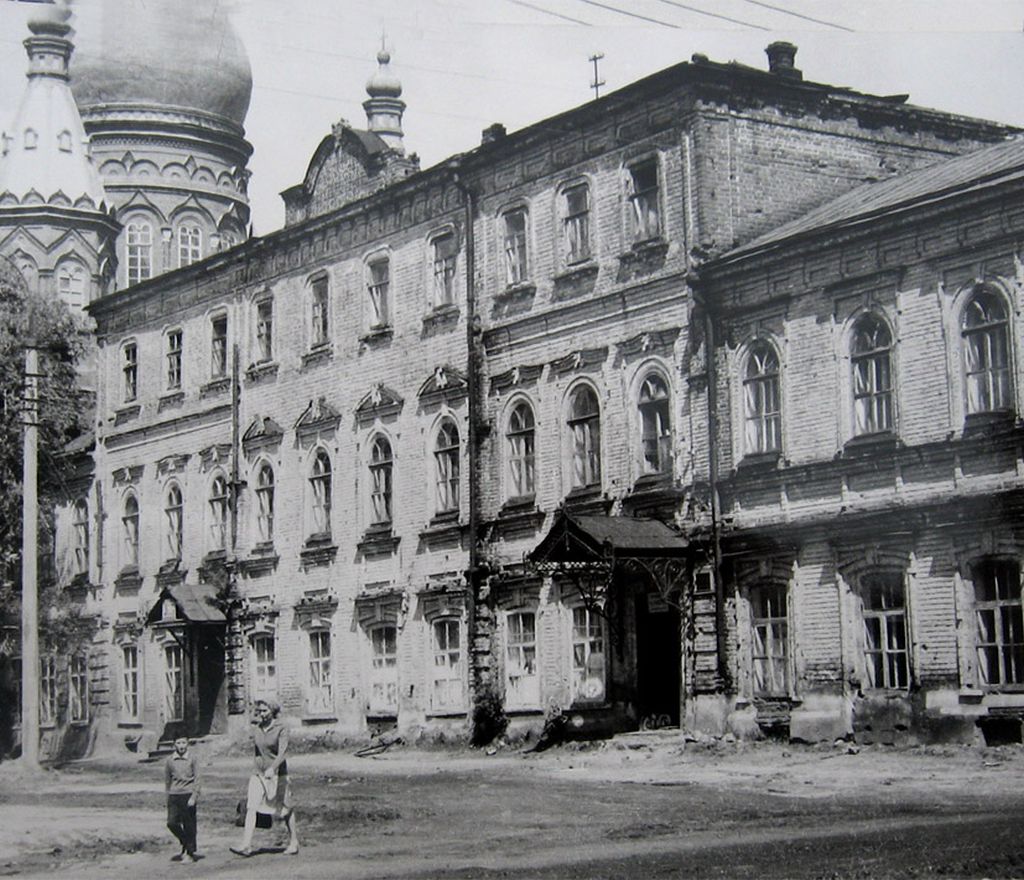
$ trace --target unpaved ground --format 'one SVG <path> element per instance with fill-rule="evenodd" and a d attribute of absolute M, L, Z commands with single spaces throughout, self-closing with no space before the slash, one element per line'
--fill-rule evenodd
<path fill-rule="evenodd" d="M 145 878 L 189 874 L 213 877 L 621 878 L 634 877 L 1024 877 L 1024 748 L 946 748 L 897 750 L 870 747 L 851 755 L 846 747 L 783 747 L 776 744 L 683 744 L 676 734 L 625 738 L 581 749 L 564 747 L 540 755 L 395 749 L 375 758 L 361 759 L 339 752 L 299 755 L 290 762 L 300 813 L 303 850 L 296 858 L 273 852 L 277 831 L 257 832 L 268 851 L 245 861 L 227 852 L 239 833 L 231 821 L 250 766 L 243 756 L 203 755 L 206 783 L 200 806 L 200 847 L 206 858 L 195 866 L 168 863 L 175 849 L 164 828 L 161 765 L 93 760 L 36 776 L 25 776 L 12 765 L 0 765 L 0 875 Z"/>

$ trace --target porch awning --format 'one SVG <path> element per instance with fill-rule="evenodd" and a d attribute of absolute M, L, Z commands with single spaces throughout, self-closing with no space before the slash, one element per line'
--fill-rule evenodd
<path fill-rule="evenodd" d="M 147 624 L 165 624 L 186 622 L 196 624 L 222 624 L 226 622 L 226 617 L 216 602 L 216 589 L 213 585 L 180 583 L 164 587 L 147 616 Z"/>
<path fill-rule="evenodd" d="M 548 533 L 527 558 L 536 565 L 564 562 L 586 562 L 598 559 L 608 560 L 635 558 L 670 558 L 686 556 L 688 541 L 669 526 L 658 520 L 635 517 L 607 516 L 575 516 L 562 511 L 557 516 Z"/>

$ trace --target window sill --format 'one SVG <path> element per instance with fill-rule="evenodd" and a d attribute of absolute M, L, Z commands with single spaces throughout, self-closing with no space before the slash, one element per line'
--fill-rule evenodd
<path fill-rule="evenodd" d="M 564 499 L 564 507 L 576 513 L 606 513 L 612 501 L 603 496 L 600 485 L 593 487 L 585 487 L 572 490 Z"/>
<path fill-rule="evenodd" d="M 114 580 L 115 591 L 124 592 L 138 591 L 142 583 L 142 576 L 137 566 L 129 566 L 122 569 Z"/>
<path fill-rule="evenodd" d="M 442 709 L 432 710 L 425 713 L 427 719 L 448 719 L 465 718 L 467 713 L 465 709 L 456 709 Z"/>
<path fill-rule="evenodd" d="M 256 545 L 252 550 L 249 556 L 239 561 L 240 570 L 247 575 L 258 575 L 268 573 L 276 569 L 280 557 L 275 551 L 273 543 Z"/>
<path fill-rule="evenodd" d="M 335 715 L 331 714 L 315 715 L 307 715 L 301 718 L 301 724 L 306 725 L 326 724 L 337 723 L 338 719 Z"/>
<path fill-rule="evenodd" d="M 384 344 L 392 339 L 394 334 L 394 328 L 389 324 L 372 327 L 360 337 L 360 342 L 368 346 Z"/>
<path fill-rule="evenodd" d="M 535 496 L 531 495 L 507 500 L 499 511 L 495 523 L 500 530 L 511 531 L 518 529 L 529 530 L 534 530 L 540 526 L 545 516 L 544 512 L 537 508 Z"/>
<path fill-rule="evenodd" d="M 332 540 L 330 535 L 316 535 L 308 538 L 300 552 L 300 564 L 304 567 L 327 565 L 335 559 L 339 548 Z"/>
<path fill-rule="evenodd" d="M 394 552 L 400 542 L 401 538 L 393 534 L 391 523 L 383 526 L 371 526 L 365 533 L 357 545 L 357 549 L 364 555 L 368 556 L 389 554 Z"/>
<path fill-rule="evenodd" d="M 514 284 L 510 284 L 495 294 L 495 299 L 499 301 L 510 299 L 523 298 L 532 298 L 536 291 L 536 284 L 530 281 L 522 281 Z"/>
<path fill-rule="evenodd" d="M 424 333 L 448 328 L 458 322 L 460 315 L 460 309 L 456 306 L 452 304 L 445 304 L 434 308 L 428 315 L 424 316 L 422 320 Z"/>
<path fill-rule="evenodd" d="M 505 713 L 509 718 L 522 717 L 540 717 L 544 715 L 544 710 L 538 706 L 536 707 L 506 707 Z"/>
<path fill-rule="evenodd" d="M 183 404 L 185 396 L 184 391 L 179 389 L 174 391 L 169 392 L 159 397 L 158 402 L 157 411 L 160 412 L 170 408 L 178 408 Z"/>
<path fill-rule="evenodd" d="M 586 260 L 576 263 L 567 267 L 561 272 L 555 275 L 553 279 L 555 286 L 561 286 L 591 278 L 597 275 L 599 271 L 599 266 L 591 257 Z"/>
<path fill-rule="evenodd" d="M 275 361 L 261 361 L 250 365 L 246 371 L 246 378 L 253 383 L 259 382 L 276 376 L 280 365 Z"/>
<path fill-rule="evenodd" d="M 365 715 L 366 722 L 375 723 L 396 723 L 398 715 L 397 710 L 368 710 Z"/>
<path fill-rule="evenodd" d="M 200 387 L 200 399 L 219 395 L 228 392 L 231 387 L 231 381 L 230 377 L 224 376 L 213 379 Z"/>
<path fill-rule="evenodd" d="M 778 468 L 781 460 L 781 451 L 776 450 L 772 451 L 746 454 L 737 462 L 735 469 L 738 473 L 747 473 L 774 470 Z"/>
<path fill-rule="evenodd" d="M 333 346 L 328 342 L 313 347 L 311 350 L 302 355 L 301 362 L 301 367 L 304 369 L 330 362 L 333 358 Z"/>
<path fill-rule="evenodd" d="M 459 520 L 460 512 L 457 510 L 438 514 L 434 516 L 420 533 L 420 538 L 426 542 L 448 539 L 454 539 L 460 537 L 463 530 L 463 525 Z"/>
<path fill-rule="evenodd" d="M 145 726 L 142 721 L 133 720 L 131 721 L 118 721 L 116 726 L 120 729 L 127 729 L 134 730 L 141 729 Z"/>
<path fill-rule="evenodd" d="M 897 436 L 890 431 L 855 436 L 847 441 L 838 455 L 843 459 L 857 459 L 870 458 L 880 454 L 895 452 L 899 444 Z"/>
<path fill-rule="evenodd" d="M 1015 425 L 1016 413 L 1011 410 L 995 410 L 970 414 L 965 417 L 963 432 L 963 439 L 976 439 L 985 438 L 996 432 L 1007 431 Z"/>
<path fill-rule="evenodd" d="M 71 578 L 65 587 L 66 592 L 73 595 L 78 594 L 83 594 L 92 588 L 87 572 L 79 572 Z"/>
<path fill-rule="evenodd" d="M 114 411 L 114 425 L 118 426 L 137 418 L 141 411 L 141 405 L 137 403 L 129 403 L 119 408 Z"/>
<path fill-rule="evenodd" d="M 186 572 L 181 566 L 181 559 L 166 560 L 161 566 L 156 577 L 156 581 L 159 586 L 164 586 L 178 584 L 184 581 Z"/>

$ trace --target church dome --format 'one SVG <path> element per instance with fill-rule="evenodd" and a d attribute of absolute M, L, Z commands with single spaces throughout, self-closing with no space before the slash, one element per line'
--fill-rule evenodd
<path fill-rule="evenodd" d="M 378 69 L 366 83 L 366 90 L 371 98 L 383 97 L 392 98 L 399 98 L 402 93 L 402 84 L 390 67 L 390 54 L 384 49 L 377 53 Z"/>
<path fill-rule="evenodd" d="M 75 5 L 76 50 L 71 63 L 71 79 L 74 96 L 84 116 L 109 105 L 196 111 L 213 115 L 241 127 L 248 109 L 252 86 L 251 67 L 243 46 L 221 6 L 208 0 L 177 0 L 173 3 L 144 0 L 91 0 Z"/>

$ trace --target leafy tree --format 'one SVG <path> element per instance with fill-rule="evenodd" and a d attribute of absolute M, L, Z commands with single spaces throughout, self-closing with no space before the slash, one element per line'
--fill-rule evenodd
<path fill-rule="evenodd" d="M 19 271 L 7 260 L 0 258 L 0 623 L 9 638 L 16 635 L 20 609 L 21 572 L 24 387 L 25 345 L 32 340 L 40 350 L 39 410 L 39 457 L 38 461 L 40 513 L 40 609 L 41 637 L 60 643 L 62 633 L 46 631 L 59 628 L 68 615 L 60 610 L 62 599 L 53 580 L 52 561 L 53 507 L 62 500 L 64 487 L 74 465 L 71 456 L 64 454 L 68 443 L 83 432 L 91 405 L 90 397 L 79 388 L 76 365 L 84 353 L 87 340 L 85 324 L 61 301 L 28 292 Z"/>

